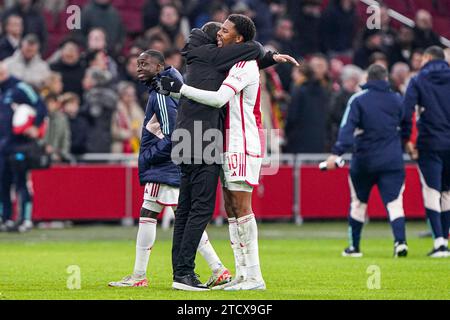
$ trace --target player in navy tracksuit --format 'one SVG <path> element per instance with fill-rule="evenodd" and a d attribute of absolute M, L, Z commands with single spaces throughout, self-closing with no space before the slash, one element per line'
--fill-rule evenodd
<path fill-rule="evenodd" d="M 406 256 L 408 248 L 406 244 L 405 227 L 405 221 L 402 198 L 405 176 L 401 138 L 400 125 L 404 115 L 401 96 L 390 90 L 390 85 L 387 80 L 387 72 L 382 66 L 374 65 L 369 68 L 368 75 L 368 82 L 361 88 L 364 90 L 352 96 L 342 120 L 338 139 L 332 150 L 333 155 L 327 159 L 327 169 L 336 169 L 336 158 L 353 149 L 353 156 L 350 170 L 351 206 L 349 220 L 349 230 L 350 246 L 343 252 L 343 256 L 361 257 L 360 240 L 363 225 L 366 217 L 367 205 L 372 187 L 377 185 L 379 189 L 383 202 L 388 212 L 394 236 L 394 256 Z"/>
<path fill-rule="evenodd" d="M 431 47 L 425 51 L 423 65 L 419 74 L 411 80 L 405 96 L 404 105 L 406 114 L 405 123 L 407 130 L 405 138 L 409 136 L 411 129 L 411 118 L 416 105 L 420 107 L 418 111 L 420 118 L 417 122 L 418 131 L 417 150 L 410 144 L 407 149 L 412 153 L 418 151 L 418 161 L 421 177 L 424 202 L 427 216 L 434 238 L 434 247 L 428 256 L 435 257 L 449 257 L 448 246 L 448 241 L 450 217 L 450 66 L 445 60 L 444 51 L 438 47 Z"/>
<path fill-rule="evenodd" d="M 164 57 L 160 52 L 153 50 L 147 50 L 139 56 L 137 69 L 139 79 L 150 87 L 143 125 L 140 149 L 138 161 L 140 184 L 145 185 L 144 198 L 140 215 L 136 246 L 136 257 L 133 275 L 124 277 L 121 281 L 110 282 L 109 285 L 115 287 L 146 287 L 148 283 L 146 272 L 151 250 L 155 242 L 157 217 L 165 207 L 172 207 L 175 212 L 178 203 L 181 174 L 180 167 L 173 163 L 171 158 L 172 144 L 171 137 L 175 127 L 178 105 L 178 101 L 171 97 L 160 94 L 150 85 L 152 80 L 158 76 L 168 76 L 183 81 L 181 74 L 173 67 L 164 68 L 165 64 Z M 203 232 L 202 237 L 197 249 L 206 260 L 214 275 L 225 273 L 230 278 L 229 272 L 222 264 L 209 241 L 206 232 Z"/>
<path fill-rule="evenodd" d="M 23 221 L 19 230 L 23 230 L 31 228 L 31 221 L 32 201 L 30 193 L 27 186 L 27 177 L 28 169 L 24 166 L 19 166 L 13 170 L 9 158 L 21 146 L 28 143 L 32 139 L 36 139 L 42 134 L 39 130 L 47 114 L 47 110 L 45 105 L 37 93 L 27 84 L 9 75 L 3 64 L 0 64 L 0 90 L 1 94 L 0 101 L 0 201 L 2 205 L 2 219 L 8 228 L 15 228 L 14 223 L 11 221 L 12 207 L 10 192 L 11 187 L 14 183 L 18 195 L 21 201 L 21 220 L 17 224 Z M 13 114 L 13 104 L 28 104 L 36 110 L 36 117 L 32 126 L 23 134 L 17 135 L 13 134 L 12 122 Z"/>

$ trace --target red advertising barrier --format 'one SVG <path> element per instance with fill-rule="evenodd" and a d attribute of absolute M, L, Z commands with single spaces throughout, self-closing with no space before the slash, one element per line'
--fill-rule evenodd
<path fill-rule="evenodd" d="M 82 165 L 78 166 L 56 166 L 48 170 L 34 171 L 32 175 L 34 194 L 33 220 L 44 220 L 116 220 L 133 217 L 138 218 L 142 202 L 143 188 L 139 184 L 136 168 L 118 165 Z M 300 168 L 299 203 L 300 213 L 303 218 L 325 219 L 334 218 L 346 218 L 348 214 L 350 195 L 348 184 L 348 168 L 329 172 L 322 172 L 314 165 L 305 165 Z M 275 176 L 263 176 L 253 195 L 253 210 L 259 219 L 281 219 L 292 218 L 294 214 L 295 187 L 294 182 L 294 168 L 283 165 Z M 424 218 L 424 211 L 419 178 L 415 166 L 408 166 L 404 199 L 406 217 Z M 369 204 L 369 217 L 374 218 L 386 218 L 386 213 L 377 190 L 373 191 Z M 219 183 L 214 216 L 223 215 L 221 187 Z"/>

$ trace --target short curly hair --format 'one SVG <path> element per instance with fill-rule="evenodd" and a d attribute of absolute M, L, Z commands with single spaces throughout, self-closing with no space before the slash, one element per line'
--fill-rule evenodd
<path fill-rule="evenodd" d="M 249 41 L 254 39 L 256 32 L 256 28 L 254 22 L 247 16 L 240 14 L 233 14 L 228 17 L 228 20 L 232 22 L 235 26 L 235 28 L 238 33 L 239 34 L 243 36 L 244 40 L 244 42 Z"/>

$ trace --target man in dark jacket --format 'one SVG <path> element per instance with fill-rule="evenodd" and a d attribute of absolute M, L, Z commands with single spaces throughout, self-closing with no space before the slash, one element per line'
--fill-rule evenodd
<path fill-rule="evenodd" d="M 332 150 L 333 155 L 327 159 L 327 169 L 335 169 L 337 157 L 353 149 L 353 156 L 350 171 L 351 206 L 349 218 L 349 224 L 350 246 L 341 254 L 345 257 L 361 257 L 360 244 L 361 231 L 366 218 L 367 205 L 372 187 L 377 185 L 379 189 L 383 202 L 388 212 L 395 240 L 394 257 L 403 257 L 407 255 L 408 248 L 406 243 L 405 222 L 402 198 L 405 177 L 401 137 L 399 127 L 404 115 L 401 96 L 391 91 L 387 71 L 383 66 L 373 65 L 368 69 L 368 80 L 362 91 L 352 96 L 350 100 L 342 121 L 338 139 Z"/>
<path fill-rule="evenodd" d="M 157 216 L 166 208 L 171 206 L 175 212 L 178 202 L 180 179 L 180 168 L 171 161 L 171 152 L 172 146 L 171 137 L 174 130 L 178 106 L 178 101 L 170 97 L 161 95 L 150 86 L 148 103 L 146 109 L 139 155 L 139 176 L 141 185 L 145 185 L 144 200 L 140 213 L 139 228 L 137 236 L 135 265 L 133 274 L 117 282 L 112 282 L 108 285 L 115 287 L 140 287 L 148 285 L 146 274 L 150 254 L 156 238 L 156 232 Z M 165 64 L 164 57 L 159 51 L 149 50 L 140 55 L 138 61 L 138 78 L 148 86 L 155 76 L 169 76 L 182 81 L 182 76 L 175 68 L 171 67 L 164 68 Z M 213 273 L 213 279 L 215 274 L 222 275 L 223 280 L 228 280 L 231 276 L 218 257 L 208 239 L 207 232 L 203 232 L 196 249 L 200 252 L 207 262 Z"/>
<path fill-rule="evenodd" d="M 36 92 L 28 85 L 21 81 L 15 78 L 10 76 L 4 64 L 0 63 L 0 90 L 1 94 L 0 105 L 0 202 L 3 206 L 3 216 L 1 220 L 5 220 L 7 228 L 22 231 L 28 231 L 32 226 L 31 218 L 32 206 L 32 198 L 28 189 L 27 180 L 29 155 L 26 151 L 26 147 L 36 139 L 43 136 L 42 126 L 47 115 L 47 111 L 43 102 Z M 21 126 L 13 125 L 13 120 L 14 110 L 17 110 L 17 106 L 24 104 L 31 106 L 35 111 L 35 116 L 28 118 L 33 121 L 25 123 Z M 14 184 L 21 201 L 21 218 L 16 224 L 11 221 L 12 210 L 11 191 L 11 186 Z"/>
<path fill-rule="evenodd" d="M 23 19 L 18 15 L 12 14 L 7 17 L 3 24 L 4 35 L 0 39 L 0 60 L 3 60 L 13 55 L 16 50 L 19 46 L 20 42 L 22 38 L 23 28 Z"/>
<path fill-rule="evenodd" d="M 407 151 L 411 154 L 418 153 L 418 161 L 423 189 L 423 197 L 427 215 L 434 237 L 434 249 L 429 253 L 430 257 L 448 257 L 448 241 L 450 217 L 450 104 L 449 100 L 450 86 L 450 69 L 445 57 L 444 51 L 439 47 L 435 46 L 426 49 L 423 59 L 423 66 L 419 74 L 412 78 L 406 92 L 404 103 L 405 111 L 405 125 L 407 129 L 404 138 L 408 140 L 412 126 L 412 115 L 417 104 L 420 118 L 417 122 L 418 133 L 417 150 L 408 142 Z"/>

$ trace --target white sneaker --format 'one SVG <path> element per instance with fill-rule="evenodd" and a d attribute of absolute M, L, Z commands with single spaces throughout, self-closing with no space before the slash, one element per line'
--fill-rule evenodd
<path fill-rule="evenodd" d="M 240 282 L 233 286 L 230 286 L 224 289 L 225 291 L 229 291 L 250 290 L 266 290 L 266 286 L 264 281 L 262 280 L 248 279 L 247 280 Z"/>
<path fill-rule="evenodd" d="M 229 282 L 221 285 L 215 286 L 210 289 L 214 290 L 224 290 L 226 288 L 234 286 L 244 281 L 245 281 L 243 277 L 237 277 L 239 278 L 235 278 Z"/>
<path fill-rule="evenodd" d="M 115 282 L 110 282 L 108 285 L 111 287 L 147 287 L 148 285 L 148 281 L 146 277 L 140 278 L 136 278 L 132 275 L 124 277 L 122 280 Z"/>
<path fill-rule="evenodd" d="M 18 231 L 21 232 L 25 232 L 29 231 L 33 228 L 33 224 L 31 220 L 25 220 L 22 224 L 18 226 Z"/>

